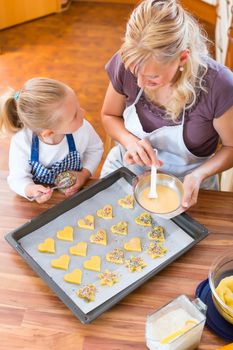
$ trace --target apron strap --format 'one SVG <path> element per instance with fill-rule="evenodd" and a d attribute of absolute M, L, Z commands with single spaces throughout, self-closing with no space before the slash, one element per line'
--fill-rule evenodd
<path fill-rule="evenodd" d="M 73 136 L 72 134 L 66 134 L 66 136 L 69 148 L 69 152 L 73 152 L 76 151 L 76 148 Z"/>
<path fill-rule="evenodd" d="M 143 92 L 143 88 L 141 88 L 133 104 L 136 105 L 138 102 Z"/>
<path fill-rule="evenodd" d="M 38 162 L 39 158 L 39 141 L 38 137 L 34 132 L 32 136 L 31 154 L 31 162 Z"/>

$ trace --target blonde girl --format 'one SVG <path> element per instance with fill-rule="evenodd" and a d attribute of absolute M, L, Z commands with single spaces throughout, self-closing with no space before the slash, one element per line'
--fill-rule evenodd
<path fill-rule="evenodd" d="M 216 174 L 233 166 L 233 72 L 209 57 L 206 43 L 207 39 L 199 26 L 189 13 L 184 10 L 177 0 L 143 0 L 132 13 L 127 24 L 124 40 L 121 48 L 112 58 L 106 66 L 110 81 L 106 94 L 102 110 L 102 121 L 107 133 L 120 144 L 111 150 L 104 164 L 102 171 L 103 176 L 123 165 L 127 166 L 136 173 L 140 173 L 153 164 L 157 165 L 162 172 L 169 172 L 180 178 L 184 184 L 183 207 L 187 208 L 196 203 L 200 187 L 210 189 L 218 189 L 218 179 Z M 221 140 L 221 148 L 216 150 L 219 140 Z M 158 151 L 158 159 L 154 148 Z"/>
<path fill-rule="evenodd" d="M 11 189 L 20 195 L 29 199 L 34 198 L 40 203 L 47 201 L 52 195 L 53 190 L 48 185 L 54 184 L 57 177 L 61 172 L 72 171 L 76 174 L 76 183 L 65 191 L 65 195 L 72 195 L 87 181 L 98 165 L 102 155 L 102 142 L 92 127 L 84 118 L 84 111 L 80 106 L 73 90 L 66 85 L 56 80 L 45 78 L 34 78 L 27 81 L 20 91 L 9 90 L 1 98 L 0 130 L 2 134 L 12 135 L 9 156 L 9 170 L 8 183 Z"/>

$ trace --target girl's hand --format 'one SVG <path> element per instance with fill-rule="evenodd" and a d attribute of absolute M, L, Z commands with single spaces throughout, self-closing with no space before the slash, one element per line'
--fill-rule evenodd
<path fill-rule="evenodd" d="M 66 188 L 65 195 L 67 196 L 71 196 L 77 192 L 86 182 L 89 178 L 90 178 L 91 174 L 87 169 L 84 168 L 80 171 L 73 172 L 77 175 L 76 183 L 72 186 L 67 189 Z"/>
<path fill-rule="evenodd" d="M 126 146 L 127 150 L 124 156 L 124 160 L 130 165 L 135 164 L 142 166 L 148 166 L 155 165 L 159 168 L 163 163 L 159 160 L 157 159 L 156 154 L 150 143 L 147 139 L 143 139 L 141 140 L 136 140 L 128 145 Z"/>
<path fill-rule="evenodd" d="M 196 174 L 192 173 L 186 175 L 184 179 L 183 185 L 184 189 L 184 195 L 182 201 L 182 206 L 186 209 L 187 209 L 197 203 L 197 200 L 200 186 L 201 182 L 202 182 L 201 177 Z"/>
<path fill-rule="evenodd" d="M 53 191 L 48 187 L 46 187 L 42 185 L 31 184 L 27 186 L 25 190 L 25 193 L 28 198 L 30 198 L 38 197 L 34 200 L 38 203 L 43 203 L 47 201 L 51 198 Z"/>

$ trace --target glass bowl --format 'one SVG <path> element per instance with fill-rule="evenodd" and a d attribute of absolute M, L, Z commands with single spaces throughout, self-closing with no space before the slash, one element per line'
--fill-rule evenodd
<path fill-rule="evenodd" d="M 136 177 L 133 182 L 133 186 L 134 196 L 137 203 L 145 210 L 152 213 L 165 218 L 170 217 L 168 218 L 174 217 L 179 214 L 183 211 L 181 204 L 183 195 L 183 185 L 181 181 L 176 177 L 172 175 L 163 173 L 157 173 L 157 185 L 161 185 L 169 188 L 175 191 L 178 195 L 179 202 L 178 206 L 171 211 L 163 212 L 157 212 L 153 211 L 146 207 L 141 204 L 140 200 L 140 196 L 143 190 L 148 187 L 150 186 L 150 179 L 151 173 L 152 172 L 148 171 L 144 173 L 143 174 Z"/>
<path fill-rule="evenodd" d="M 233 325 L 233 309 L 227 305 L 225 303 L 218 295 L 216 291 L 216 289 L 218 285 L 222 279 L 229 276 L 233 276 L 233 247 L 232 249 L 227 251 L 217 258 L 213 263 L 210 269 L 209 274 L 209 283 L 212 294 L 212 298 L 215 306 L 220 314 L 229 322 Z"/>

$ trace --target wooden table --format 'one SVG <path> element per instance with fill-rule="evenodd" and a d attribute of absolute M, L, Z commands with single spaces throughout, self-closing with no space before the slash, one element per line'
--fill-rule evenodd
<path fill-rule="evenodd" d="M 7 350 L 19 349 L 28 350 L 95 350 L 119 350 L 146 349 L 145 340 L 145 321 L 147 315 L 180 294 L 185 294 L 193 300 L 196 287 L 202 280 L 207 278 L 209 267 L 216 256 L 233 246 L 233 193 L 210 191 L 201 191 L 198 204 L 187 212 L 207 227 L 210 232 L 209 236 L 149 281 L 132 293 L 111 309 L 103 314 L 90 325 L 83 325 L 75 318 L 71 312 L 8 244 L 4 239 L 5 234 L 23 224 L 28 220 L 54 205 L 63 199 L 62 195 L 58 193 L 47 203 L 43 205 L 32 203 L 17 196 L 9 190 L 6 181 L 6 172 L 0 172 L 0 350 Z M 227 343 L 205 328 L 199 350 L 214 350 Z"/>

